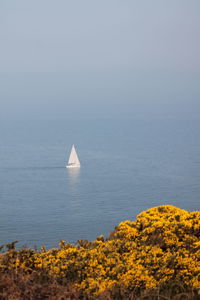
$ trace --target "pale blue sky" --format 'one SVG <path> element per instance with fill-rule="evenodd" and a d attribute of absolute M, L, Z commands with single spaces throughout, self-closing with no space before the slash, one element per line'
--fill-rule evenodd
<path fill-rule="evenodd" d="M 0 118 L 67 118 L 73 116 L 88 118 L 93 117 L 131 117 L 137 119 L 168 118 L 189 119 L 200 118 L 200 0 L 171 0 L 133 1 L 103 0 L 99 1 L 91 0 L 80 1 L 57 0 L 16 0 L 6 1 L 0 0 Z"/>

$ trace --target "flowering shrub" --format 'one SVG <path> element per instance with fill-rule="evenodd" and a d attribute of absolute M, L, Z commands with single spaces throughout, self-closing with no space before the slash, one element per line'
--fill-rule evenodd
<path fill-rule="evenodd" d="M 60 248 L 46 251 L 45 248 L 38 252 L 31 249 L 22 249 L 17 251 L 12 249 L 0 255 L 0 268 L 2 273 L 12 269 L 16 272 L 26 272 L 24 273 L 38 272 L 43 279 L 48 280 L 53 279 L 60 284 L 64 285 L 68 284 L 88 295 L 92 295 L 97 297 L 106 291 L 110 291 L 111 295 L 116 290 L 122 290 L 127 295 L 133 294 L 138 296 L 147 291 L 159 290 L 159 293 L 167 295 L 183 292 L 193 292 L 198 293 L 200 290 L 200 212 L 189 212 L 169 205 L 152 208 L 139 214 L 135 221 L 125 221 L 120 223 L 110 235 L 108 239 L 104 240 L 103 236 L 99 236 L 95 241 L 89 242 L 84 240 L 78 241 L 78 246 L 68 244 L 63 241 L 60 242 Z"/>

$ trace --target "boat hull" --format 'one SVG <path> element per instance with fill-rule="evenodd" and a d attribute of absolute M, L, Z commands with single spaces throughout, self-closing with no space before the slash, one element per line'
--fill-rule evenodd
<path fill-rule="evenodd" d="M 80 165 L 66 165 L 66 168 L 80 168 Z"/>

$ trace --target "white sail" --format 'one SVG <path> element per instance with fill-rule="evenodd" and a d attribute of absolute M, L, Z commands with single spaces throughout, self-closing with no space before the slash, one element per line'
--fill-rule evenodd
<path fill-rule="evenodd" d="M 65 167 L 68 168 L 80 167 L 80 162 L 74 146 L 73 144 L 71 151 L 68 162 L 68 165 Z"/>

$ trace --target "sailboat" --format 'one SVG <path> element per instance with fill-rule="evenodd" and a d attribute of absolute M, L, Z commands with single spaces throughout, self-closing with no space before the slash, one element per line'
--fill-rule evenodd
<path fill-rule="evenodd" d="M 68 163 L 66 166 L 66 168 L 80 168 L 80 162 L 78 156 L 76 152 L 75 146 L 73 144 L 69 158 Z"/>

